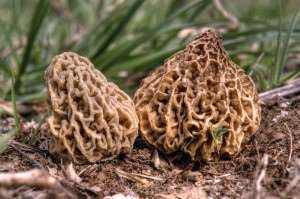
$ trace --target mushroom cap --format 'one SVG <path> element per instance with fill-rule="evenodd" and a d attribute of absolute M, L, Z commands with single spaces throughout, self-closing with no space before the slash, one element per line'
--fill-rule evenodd
<path fill-rule="evenodd" d="M 71 52 L 66 52 L 55 56 L 45 73 L 45 78 L 48 90 L 48 103 L 50 110 L 50 115 L 47 121 L 49 134 L 51 138 L 50 147 L 50 152 L 71 160 L 78 164 L 89 163 L 93 163 L 105 157 L 115 156 L 122 152 L 125 152 L 131 149 L 138 133 L 138 120 L 132 99 L 125 93 L 118 88 L 115 84 L 108 82 L 102 73 L 94 68 L 93 64 L 86 58 Z"/>
<path fill-rule="evenodd" d="M 170 153 L 178 151 L 182 151 L 189 154 L 195 160 L 202 160 L 209 161 L 214 160 L 214 156 L 216 152 L 220 155 L 232 155 L 238 152 L 260 125 L 260 114 L 261 110 L 257 91 L 253 80 L 248 76 L 244 72 L 241 68 L 231 61 L 222 44 L 222 36 L 208 30 L 198 37 L 183 50 L 175 54 L 165 61 L 164 65 L 156 69 L 152 75 L 143 80 L 142 84 L 135 94 L 134 99 L 136 109 L 140 122 L 139 126 L 142 137 L 148 144 L 153 146 L 166 153 Z M 226 133 L 221 137 L 221 144 L 217 152 L 213 138 L 214 131 L 221 126 L 228 129 Z"/>

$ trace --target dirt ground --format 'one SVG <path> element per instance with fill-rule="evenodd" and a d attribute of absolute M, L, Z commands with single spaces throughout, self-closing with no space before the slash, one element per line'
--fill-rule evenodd
<path fill-rule="evenodd" d="M 154 168 L 151 162 L 151 151 L 142 140 L 138 138 L 131 153 L 121 155 L 116 158 L 105 160 L 97 164 L 76 166 L 57 160 L 47 153 L 48 143 L 43 132 L 33 147 L 28 147 L 15 140 L 11 142 L 5 152 L 0 155 L 0 173 L 11 173 L 31 170 L 36 167 L 42 169 L 56 178 L 65 191 L 69 193 L 70 198 L 164 198 L 168 199 L 175 198 L 300 198 L 300 96 L 289 99 L 278 98 L 262 105 L 262 119 L 260 128 L 240 153 L 230 159 L 224 159 L 218 162 L 192 162 L 187 158 L 177 159 L 179 157 L 160 155 L 163 160 L 159 169 Z M 57 198 L 56 189 L 21 185 L 23 186 L 0 186 L 0 198 Z M 14 119 L 6 117 L 1 119 L 1 126 L 9 127 Z M 24 131 L 36 128 L 36 123 L 24 122 L 23 127 Z"/>

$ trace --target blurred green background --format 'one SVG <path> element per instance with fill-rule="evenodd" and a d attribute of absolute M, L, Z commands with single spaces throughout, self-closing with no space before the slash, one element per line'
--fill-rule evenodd
<path fill-rule="evenodd" d="M 114 82 L 130 94 L 134 93 L 141 79 L 157 66 L 161 65 L 166 58 L 185 47 L 196 35 L 200 34 L 204 27 L 211 27 L 223 33 L 224 46 L 233 61 L 245 70 L 254 79 L 260 92 L 274 88 L 300 75 L 300 25 L 298 21 L 300 0 L 223 0 L 219 1 L 203 0 L 51 0 L 1 0 L 0 8 L 0 100 L 12 101 L 10 91 L 12 87 L 11 78 L 13 77 L 15 81 L 16 98 L 18 102 L 28 102 L 45 99 L 46 93 L 43 77 L 46 68 L 54 56 L 65 51 L 72 51 L 91 59 L 95 66 L 105 74 L 109 80 Z M 221 8 L 216 4 L 221 2 Z"/>

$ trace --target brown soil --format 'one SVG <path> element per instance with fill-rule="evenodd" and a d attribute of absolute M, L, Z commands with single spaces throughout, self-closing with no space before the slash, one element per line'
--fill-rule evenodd
<path fill-rule="evenodd" d="M 174 156 L 167 156 L 160 154 L 162 160 L 160 169 L 155 169 L 151 163 L 151 151 L 139 137 L 131 153 L 118 156 L 117 158 L 105 160 L 97 164 L 89 165 L 73 166 L 76 172 L 75 176 L 82 179 L 81 181 L 73 180 L 68 176 L 65 162 L 59 161 L 47 153 L 48 141 L 42 135 L 31 149 L 15 141 L 11 142 L 6 151 L 0 155 L 0 173 L 9 173 L 24 171 L 39 167 L 43 168 L 58 179 L 63 186 L 79 198 L 101 198 L 119 194 L 117 198 L 121 198 L 121 194 L 130 198 L 241 198 L 300 198 L 300 96 L 288 100 L 278 99 L 263 105 L 261 127 L 241 152 L 230 159 L 224 159 L 219 162 L 192 162 L 178 154 Z M 54 198 L 53 189 L 38 188 L 29 186 L 5 187 L 0 187 L 0 198 Z M 2 120 L 2 126 L 7 125 L 11 119 L 6 118 Z"/>

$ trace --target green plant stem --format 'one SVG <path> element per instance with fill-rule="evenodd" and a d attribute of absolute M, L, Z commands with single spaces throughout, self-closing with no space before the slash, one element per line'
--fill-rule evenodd
<path fill-rule="evenodd" d="M 13 69 L 11 66 L 11 94 L 13 106 L 13 110 L 15 126 L 16 132 L 15 130 L 16 137 L 19 137 L 20 136 L 19 121 L 18 113 L 16 105 L 16 96 L 15 92 L 14 75 Z"/>
<path fill-rule="evenodd" d="M 121 33 L 121 32 L 125 26 L 130 20 L 134 14 L 142 4 L 145 1 L 141 0 L 136 0 L 133 4 L 128 11 L 126 16 L 123 17 L 123 18 L 118 25 L 109 35 L 109 36 L 98 50 L 92 58 L 92 59 L 96 58 L 96 57 L 104 52 L 109 46 L 117 36 L 117 35 Z"/>
<path fill-rule="evenodd" d="M 277 80 L 277 85 L 279 85 L 280 81 L 280 76 L 282 75 L 284 66 L 285 66 L 286 60 L 289 44 L 290 39 L 292 34 L 294 30 L 294 28 L 299 16 L 300 6 L 300 4 L 299 4 L 295 14 L 294 15 L 289 27 L 287 35 L 284 41 L 283 46 L 282 53 L 280 61 L 280 73 Z"/>
<path fill-rule="evenodd" d="M 165 20 L 138 38 L 137 38 L 127 46 L 126 46 L 117 53 L 112 56 L 109 60 L 103 63 L 101 63 L 101 68 L 99 68 L 103 71 L 106 71 L 112 64 L 121 58 L 127 56 L 129 52 L 130 52 L 134 49 L 141 43 L 145 40 L 148 39 L 152 38 L 155 33 L 160 30 L 167 24 L 171 22 L 174 18 L 192 8 L 199 3 L 203 1 L 199 0 L 196 0 L 184 6 L 165 19 Z M 93 60 L 92 61 L 96 64 L 94 65 L 98 65 L 98 58 Z"/>
<path fill-rule="evenodd" d="M 8 143 L 16 133 L 16 131 L 15 133 L 16 129 L 12 129 L 11 131 L 4 133 L 0 132 L 0 154 L 5 151 L 6 148 Z"/>
<path fill-rule="evenodd" d="M 278 32 L 277 43 L 275 59 L 275 63 L 273 67 L 271 67 L 271 86 L 272 88 L 276 87 L 278 82 L 279 82 L 279 77 L 281 69 L 280 63 L 281 63 L 280 59 L 281 55 L 281 51 L 282 37 L 282 2 L 283 1 L 279 0 L 279 16 L 278 20 L 279 20 L 278 28 Z"/>
<path fill-rule="evenodd" d="M 38 4 L 36 5 L 34 13 L 32 17 L 31 22 L 30 30 L 27 36 L 27 42 L 25 50 L 23 54 L 23 58 L 16 79 L 16 88 L 20 89 L 19 88 L 21 82 L 21 78 L 27 67 L 30 57 L 33 47 L 34 42 L 40 29 L 42 23 L 46 15 L 49 5 L 49 1 L 45 0 L 39 0 Z"/>
<path fill-rule="evenodd" d="M 49 114 L 49 111 L 47 111 L 45 115 L 44 115 L 42 119 L 38 125 L 38 126 L 33 133 L 28 143 L 28 145 L 29 145 L 31 146 L 35 140 L 37 136 L 40 131 L 42 125 L 45 121 Z"/>

